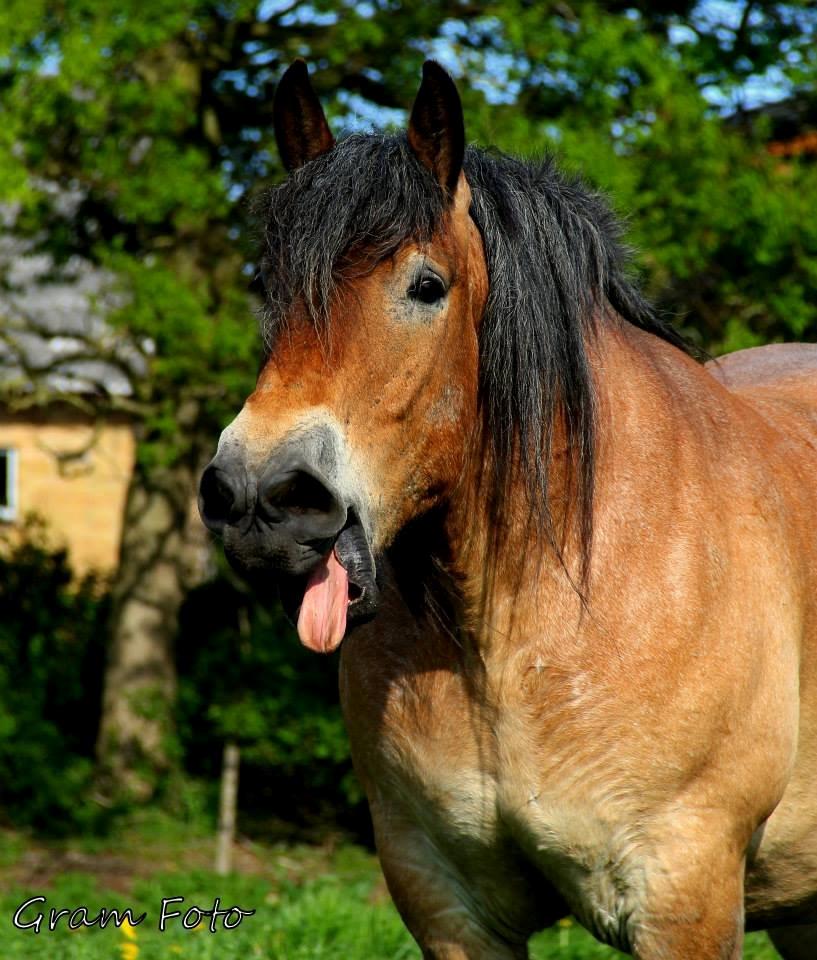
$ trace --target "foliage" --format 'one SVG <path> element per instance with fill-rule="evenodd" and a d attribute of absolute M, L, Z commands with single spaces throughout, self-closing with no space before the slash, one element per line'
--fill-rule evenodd
<path fill-rule="evenodd" d="M 0 807 L 18 823 L 30 824 L 55 833 L 86 826 L 96 813 L 88 798 L 100 694 L 107 604 L 100 582 L 90 576 L 73 584 L 66 551 L 50 547 L 39 524 L 30 524 L 27 537 L 0 544 L 0 776 Z"/>
<path fill-rule="evenodd" d="M 225 575 L 191 593 L 182 612 L 177 648 L 180 687 L 177 716 L 186 776 L 172 780 L 167 801 L 197 822 L 214 819 L 215 792 L 201 793 L 187 777 L 217 782 L 224 739 L 235 739 L 242 748 L 243 818 L 256 820 L 256 830 L 269 832 L 269 821 L 359 826 L 361 792 L 351 772 L 347 741 L 338 704 L 336 667 L 302 649 L 284 620 L 238 588 Z M 74 582 L 65 550 L 50 547 L 44 526 L 32 521 L 24 533 L 0 548 L 0 773 L 0 809 L 15 824 L 29 824 L 51 834 L 98 827 L 103 810 L 91 799 L 93 764 L 105 650 L 104 637 L 109 605 L 104 583 L 92 576 Z"/>
<path fill-rule="evenodd" d="M 529 155 L 554 147 L 567 167 L 576 170 L 605 190 L 626 220 L 648 291 L 661 309 L 678 318 L 687 333 L 703 347 L 719 353 L 776 339 L 817 339 L 817 305 L 812 294 L 817 280 L 817 226 L 809 212 L 817 207 L 817 164 L 807 158 L 782 161 L 768 153 L 769 124 L 745 111 L 763 97 L 789 96 L 814 108 L 813 84 L 817 69 L 817 14 L 805 4 L 745 3 L 594 4 L 556 5 L 546 17 L 539 6 L 505 0 L 485 8 L 477 19 L 458 29 L 457 64 L 469 80 L 480 67 L 490 76 L 485 94 L 471 91 L 466 108 L 469 136 Z M 468 48 L 481 36 L 478 53 Z"/>
<path fill-rule="evenodd" d="M 361 791 L 351 772 L 347 739 L 338 704 L 336 665 L 305 652 L 284 620 L 222 576 L 191 593 L 182 612 L 177 648 L 180 685 L 177 718 L 186 775 L 212 783 L 218 780 L 224 739 L 235 739 L 242 748 L 243 817 L 256 821 L 256 829 L 267 832 L 281 821 L 308 826 L 340 823 L 361 830 Z M 47 833 L 65 833 L 98 825 L 101 811 L 90 797 L 105 648 L 104 637 L 109 605 L 104 582 L 90 575 L 76 583 L 65 549 L 51 547 L 43 524 L 32 520 L 24 532 L 0 548 L 0 789 L 0 810 L 14 823 L 32 825 Z M 214 818 L 215 793 L 204 794 L 185 776 L 172 780 L 168 799 L 175 809 L 193 813 L 196 823 Z"/>
<path fill-rule="evenodd" d="M 210 444 L 218 426 L 234 412 L 251 387 L 258 348 L 250 291 L 252 238 L 243 197 L 254 182 L 280 170 L 271 147 L 271 94 L 278 72 L 298 52 L 324 62 L 328 82 L 349 90 L 366 86 L 369 69 L 388 68 L 409 37 L 436 29 L 446 10 L 444 2 L 429 3 L 420 10 L 373 7 L 368 13 L 352 4 L 274 5 L 241 0 L 225 5 L 206 0 L 187 0 L 179 4 L 126 0 L 113 8 L 104 0 L 86 0 L 56 5 L 10 0 L 0 12 L 0 89 L 7 107 L 2 137 L 8 150 L 0 150 L 0 189 L 23 206 L 16 229 L 38 235 L 44 247 L 64 258 L 78 253 L 112 270 L 121 279 L 124 308 L 112 317 L 144 351 L 149 374 L 137 380 L 127 408 L 145 421 L 140 457 L 149 464 L 183 455 L 191 443 Z M 180 428 L 175 411 L 192 402 L 198 412 L 194 430 Z M 53 201 L 54 185 L 79 199 L 70 210 Z"/>
<path fill-rule="evenodd" d="M 105 0 L 56 5 L 10 0 L 0 13 L 0 84 L 7 107 L 2 133 L 8 149 L 0 152 L 0 189 L 23 202 L 30 228 L 65 256 L 80 252 L 115 270 L 131 297 L 119 318 L 138 342 L 151 341 L 150 375 L 138 388 L 150 440 L 179 453 L 191 435 L 174 427 L 174 412 L 182 397 L 201 402 L 202 429 L 211 430 L 234 410 L 251 385 L 256 346 L 248 287 L 254 252 L 245 199 L 280 171 L 271 136 L 271 93 L 279 73 L 295 54 L 307 56 L 336 125 L 364 126 L 369 119 L 403 120 L 425 54 L 436 54 L 462 78 L 470 136 L 513 151 L 536 153 L 555 144 L 570 166 L 581 167 L 630 215 L 651 292 L 710 345 L 735 345 L 743 339 L 813 335 L 815 323 L 813 297 L 817 228 L 807 214 L 817 200 L 817 174 L 812 164 L 774 161 L 760 142 L 762 126 L 735 123 L 747 98 L 807 90 L 817 67 L 817 16 L 808 3 L 592 3 L 532 5 L 522 0 L 507 0 L 470 7 L 448 0 L 418 5 L 337 1 L 285 4 L 191 0 L 178 4 L 125 0 L 112 12 Z M 82 196 L 68 223 L 47 199 L 53 183 Z"/>
<path fill-rule="evenodd" d="M 227 738 L 241 745 L 241 817 L 256 819 L 258 830 L 269 831 L 269 820 L 278 819 L 303 825 L 337 823 L 356 826 L 362 794 L 350 766 L 348 742 L 338 705 L 337 666 L 333 659 L 317 658 L 298 643 L 295 633 L 273 606 L 248 595 L 225 575 L 191 593 L 182 611 L 177 649 L 179 677 L 179 731 L 189 773 L 215 780 L 220 770 L 222 745 Z"/>

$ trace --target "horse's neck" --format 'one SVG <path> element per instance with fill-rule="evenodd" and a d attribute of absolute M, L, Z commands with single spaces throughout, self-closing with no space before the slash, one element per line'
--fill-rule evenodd
<path fill-rule="evenodd" d="M 623 321 L 602 326 L 590 351 L 597 401 L 597 455 L 600 486 L 609 478 L 607 471 L 625 452 L 637 461 L 658 454 L 658 469 L 672 461 L 672 450 L 682 442 L 693 441 L 710 418 L 709 413 L 722 402 L 725 392 L 705 368 L 670 344 Z"/>
<path fill-rule="evenodd" d="M 721 390 L 705 370 L 674 347 L 623 322 L 602 327 L 591 350 L 598 412 L 594 547 L 603 540 L 607 557 L 615 549 L 616 521 L 629 513 L 647 515 L 647 506 L 655 507 L 657 498 L 673 496 L 680 478 L 673 476 L 674 453 L 680 445 L 697 443 L 696 421 L 707 414 L 699 409 L 718 401 L 710 395 Z M 581 580 L 581 545 L 578 531 L 569 522 L 561 556 L 530 529 L 522 493 L 501 506 L 505 536 L 496 540 L 493 518 L 476 484 L 470 497 L 464 496 L 453 513 L 449 529 L 452 563 L 463 586 L 465 622 L 480 648 L 511 642 L 527 631 L 542 632 L 544 619 L 568 631 L 587 615 Z M 562 516 L 559 495 L 565 488 L 566 456 L 554 456 L 549 484 L 558 521 Z M 599 580 L 598 565 L 591 560 L 589 594 L 591 608 L 593 583 Z"/>

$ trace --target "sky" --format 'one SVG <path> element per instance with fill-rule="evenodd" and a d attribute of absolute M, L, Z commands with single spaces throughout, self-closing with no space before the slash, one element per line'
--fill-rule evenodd
<path fill-rule="evenodd" d="M 701 91 L 712 107 L 723 113 L 733 113 L 739 106 L 748 109 L 783 99 L 790 94 L 791 86 L 780 66 L 772 65 L 761 74 L 752 75 L 739 87 L 726 91 L 714 84 L 705 85 Z M 702 0 L 692 9 L 692 23 L 721 38 L 725 44 L 730 43 L 743 16 L 748 0 Z M 517 89 L 508 75 L 512 65 L 511 57 L 497 53 L 488 53 L 485 59 L 489 79 L 472 79 L 472 83 L 483 91 L 490 103 L 513 100 Z M 456 77 L 465 76 L 466 66 L 457 52 L 457 40 L 465 25 L 450 20 L 443 28 L 439 37 L 421 44 L 424 53 L 437 59 Z M 353 130 L 404 122 L 403 112 L 379 109 L 354 96 L 347 96 L 345 100 L 349 108 L 348 126 Z M 291 0 L 261 0 L 259 12 L 263 19 L 285 10 L 292 10 L 284 22 L 315 22 L 330 23 L 337 19 L 339 13 L 319 13 L 310 5 Z M 678 45 L 697 42 L 695 31 L 680 23 L 669 28 L 670 41 Z M 792 9 L 792 16 L 800 17 L 817 39 L 817 10 Z M 371 2 L 355 4 L 356 12 L 364 15 L 375 8 Z M 762 9 L 750 13 L 749 23 L 756 25 L 762 22 Z M 789 59 L 797 56 L 796 51 L 781 50 L 781 55 Z M 490 21 L 486 20 L 486 27 L 490 30 Z"/>

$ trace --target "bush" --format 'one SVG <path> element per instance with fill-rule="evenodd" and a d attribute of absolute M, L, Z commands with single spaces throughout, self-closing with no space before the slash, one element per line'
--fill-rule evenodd
<path fill-rule="evenodd" d="M 229 738 L 241 745 L 241 783 L 239 805 L 245 820 L 253 818 L 257 829 L 279 831 L 281 820 L 300 829 L 339 824 L 365 830 L 368 822 L 359 787 L 351 771 L 348 743 L 338 702 L 337 658 L 318 657 L 303 649 L 275 602 L 262 603 L 242 590 L 227 574 L 191 593 L 182 612 L 177 653 L 179 676 L 179 731 L 188 772 L 216 781 L 220 771 L 222 743 Z"/>
<path fill-rule="evenodd" d="M 65 832 L 87 823 L 96 811 L 88 799 L 98 721 L 105 648 L 104 639 L 108 602 L 102 581 L 92 576 L 74 582 L 65 550 L 50 548 L 42 524 L 29 522 L 22 537 L 0 542 L 0 809 L 16 823 L 30 825 L 54 833 Z"/>
<path fill-rule="evenodd" d="M 170 804 L 205 785 L 210 815 L 214 815 L 224 740 L 235 739 L 242 747 L 240 810 L 244 830 L 251 822 L 253 832 L 308 835 L 341 825 L 365 834 L 369 824 L 359 787 L 352 774 L 347 740 L 338 704 L 336 659 L 318 658 L 302 648 L 275 605 L 262 604 L 225 573 L 192 592 L 182 610 L 177 646 L 179 684 L 176 716 L 185 777 L 169 781 L 179 789 L 163 798 Z M 105 583 L 97 577 L 73 578 L 66 551 L 50 547 L 43 524 L 31 521 L 21 535 L 0 540 L 0 814 L 13 824 L 57 834 L 103 826 L 99 818 L 121 811 L 107 810 L 93 800 L 94 754 L 101 706 L 109 601 Z"/>

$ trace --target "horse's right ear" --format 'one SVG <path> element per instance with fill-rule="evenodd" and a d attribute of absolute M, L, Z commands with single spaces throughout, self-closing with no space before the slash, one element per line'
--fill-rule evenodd
<path fill-rule="evenodd" d="M 448 73 L 436 61 L 428 60 L 423 64 L 423 79 L 412 109 L 408 130 L 408 141 L 413 151 L 422 164 L 430 171 L 440 185 L 451 195 L 455 193 L 463 160 L 465 145 L 464 121 L 460 98 L 454 82 Z"/>
<path fill-rule="evenodd" d="M 284 73 L 275 92 L 273 111 L 275 135 L 280 155 L 286 170 L 291 171 L 331 150 L 335 142 L 318 99 L 311 85 L 306 64 L 303 59 L 296 59 Z"/>

